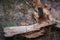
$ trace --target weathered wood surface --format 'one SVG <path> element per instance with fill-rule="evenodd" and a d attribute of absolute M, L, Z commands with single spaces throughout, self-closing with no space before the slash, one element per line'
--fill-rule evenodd
<path fill-rule="evenodd" d="M 60 29 L 56 28 L 53 32 L 52 30 L 49 30 L 50 28 L 47 29 L 46 33 L 47 32 L 45 35 L 42 36 L 40 36 L 36 38 L 26 38 L 19 35 L 16 35 L 12 37 L 8 37 L 8 38 L 6 38 L 6 40 L 15 40 L 16 38 L 18 38 L 18 40 L 60 40 Z M 50 32 L 49 31 L 50 31 Z M 52 32 L 51 32 L 52 31 Z M 15 38 L 15 39 L 14 39 Z"/>
<path fill-rule="evenodd" d="M 42 22 L 42 24 L 38 24 L 38 23 L 32 25 L 26 26 L 18 26 L 6 27 L 4 29 L 5 35 L 4 33 L 5 37 L 9 37 L 13 36 L 17 34 L 20 34 L 29 32 L 39 30 L 43 27 L 54 24 L 54 22 L 49 21 L 49 23 L 45 22 Z"/>

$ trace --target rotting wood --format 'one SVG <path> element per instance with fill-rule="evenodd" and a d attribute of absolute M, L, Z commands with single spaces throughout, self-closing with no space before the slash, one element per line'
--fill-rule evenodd
<path fill-rule="evenodd" d="M 5 37 L 9 37 L 19 34 L 25 33 L 33 31 L 40 30 L 41 27 L 43 27 L 54 24 L 54 22 L 49 21 L 49 23 L 45 22 L 42 22 L 42 24 L 38 24 L 38 23 L 32 25 L 24 26 L 18 26 L 6 27 L 4 29 L 5 34 L 4 35 Z"/>

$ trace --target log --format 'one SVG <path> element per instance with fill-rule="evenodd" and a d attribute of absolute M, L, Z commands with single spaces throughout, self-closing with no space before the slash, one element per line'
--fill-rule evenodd
<path fill-rule="evenodd" d="M 11 37 L 15 35 L 25 33 L 33 31 L 40 30 L 40 28 L 45 27 L 49 25 L 51 25 L 55 23 L 50 21 L 48 22 L 43 22 L 40 24 L 37 23 L 32 25 L 24 26 L 18 26 L 6 27 L 4 29 L 5 34 L 3 35 L 6 37 Z"/>

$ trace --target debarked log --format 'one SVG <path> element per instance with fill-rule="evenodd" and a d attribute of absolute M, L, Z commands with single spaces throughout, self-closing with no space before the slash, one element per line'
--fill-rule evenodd
<path fill-rule="evenodd" d="M 24 26 L 18 26 L 6 27 L 4 29 L 5 34 L 3 35 L 6 37 L 11 37 L 15 35 L 25 33 L 33 31 L 40 30 L 40 28 L 45 27 L 49 25 L 55 24 L 55 22 L 48 21 L 50 22 L 43 22 L 40 24 L 37 23 L 32 25 Z"/>

